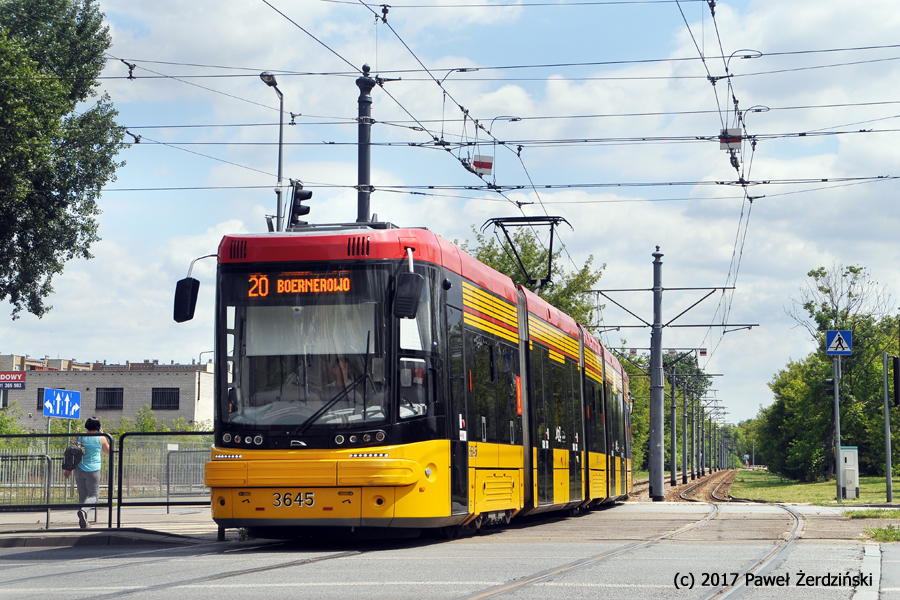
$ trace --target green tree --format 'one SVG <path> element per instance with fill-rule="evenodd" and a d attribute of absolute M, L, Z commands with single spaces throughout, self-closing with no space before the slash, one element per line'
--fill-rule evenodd
<path fill-rule="evenodd" d="M 26 433 L 25 428 L 18 423 L 18 418 L 21 414 L 21 410 L 17 408 L 17 403 L 13 402 L 10 406 L 4 409 L 0 410 L 0 434 L 19 434 Z"/>
<path fill-rule="evenodd" d="M 589 256 L 583 267 L 575 271 L 567 271 L 562 260 L 562 250 L 556 250 L 552 258 L 551 281 L 537 292 L 544 300 L 569 315 L 584 326 L 593 325 L 595 307 L 592 295 L 585 292 L 594 286 L 602 275 L 605 264 L 593 269 L 593 255 Z M 531 288 L 508 242 L 498 243 L 496 239 L 480 234 L 473 226 L 476 242 L 472 247 L 468 241 L 461 244 L 461 248 L 479 260 L 511 278 L 515 284 Z M 523 227 L 512 234 L 515 249 L 528 272 L 534 276 L 543 276 L 547 274 L 548 251 L 533 231 Z"/>
<path fill-rule="evenodd" d="M 833 396 L 825 391 L 825 379 L 833 377 L 833 360 L 825 351 L 825 331 L 836 329 L 851 330 L 853 337 L 853 355 L 842 357 L 842 377 L 839 382 L 842 444 L 858 446 L 861 474 L 884 474 L 883 439 L 883 388 L 882 353 L 897 351 L 897 317 L 888 315 L 891 304 L 885 289 L 874 280 L 864 267 L 835 265 L 828 269 L 822 267 L 809 272 L 810 281 L 787 313 L 806 329 L 817 348 L 802 360 L 792 361 L 775 375 L 769 385 L 776 399 L 772 405 L 760 411 L 755 429 L 759 448 L 770 470 L 792 478 L 808 481 L 832 477 L 834 472 L 834 433 Z M 892 417 L 892 427 L 897 419 Z"/>
<path fill-rule="evenodd" d="M 103 185 L 115 180 L 115 156 L 123 146 L 124 130 L 115 124 L 116 113 L 107 95 L 97 96 L 97 79 L 103 67 L 111 39 L 95 0 L 7 0 L 0 8 L 0 198 L 0 300 L 9 299 L 14 320 L 23 309 L 39 317 L 52 308 L 43 302 L 52 292 L 52 277 L 62 271 L 65 262 L 77 257 L 92 258 L 88 248 L 97 240 L 97 200 Z"/>
<path fill-rule="evenodd" d="M 631 418 L 633 471 L 644 471 L 649 469 L 647 458 L 649 450 L 649 414 L 650 380 L 646 375 L 649 363 L 649 356 L 641 356 L 632 361 L 619 357 L 620 362 L 628 375 L 630 390 L 633 400 Z"/>

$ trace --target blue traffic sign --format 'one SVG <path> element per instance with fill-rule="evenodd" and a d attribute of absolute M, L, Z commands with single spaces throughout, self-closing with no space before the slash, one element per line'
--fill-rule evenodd
<path fill-rule="evenodd" d="M 848 330 L 828 330 L 826 333 L 826 354 L 838 356 L 852 354 L 852 332 Z"/>
<path fill-rule="evenodd" d="M 44 390 L 43 416 L 48 417 L 75 419 L 80 419 L 81 397 L 81 392 L 48 388 Z"/>

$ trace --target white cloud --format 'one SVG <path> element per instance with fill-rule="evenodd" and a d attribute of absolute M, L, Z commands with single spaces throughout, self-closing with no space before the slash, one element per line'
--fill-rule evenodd
<path fill-rule="evenodd" d="M 717 347 L 708 368 L 726 374 L 715 383 L 734 420 L 747 418 L 772 400 L 765 385 L 789 357 L 800 358 L 812 349 L 783 312 L 811 269 L 835 261 L 865 265 L 898 296 L 896 182 L 751 186 L 752 211 L 735 185 L 546 189 L 547 184 L 703 181 L 733 181 L 738 176 L 716 142 L 523 145 L 520 161 L 513 146 L 522 141 L 715 136 L 733 117 L 733 97 L 742 111 L 759 104 L 773 110 L 746 114 L 748 133 L 760 136 L 749 173 L 752 181 L 896 175 L 900 154 L 895 132 L 769 139 L 765 134 L 896 128 L 896 119 L 865 122 L 900 115 L 900 105 L 791 109 L 787 107 L 895 101 L 900 60 L 763 75 L 758 73 L 897 57 L 896 49 L 777 56 L 781 52 L 891 44 L 900 15 L 887 0 L 870 1 L 864 9 L 837 0 L 786 2 L 763 0 L 740 6 L 716 4 L 717 23 L 725 55 L 747 47 L 764 53 L 760 59 L 731 58 L 732 91 L 723 79 L 713 88 L 700 61 L 448 73 L 450 69 L 533 63 L 554 64 L 697 56 L 680 15 L 669 8 L 624 7 L 589 40 L 565 34 L 606 8 L 391 8 L 388 20 L 455 99 L 508 146 L 479 145 L 477 151 L 495 153 L 497 184 L 524 186 L 506 194 L 528 213 L 563 215 L 576 229 L 558 232 L 576 263 L 590 255 L 607 266 L 600 284 L 606 288 L 649 288 L 652 281 L 651 254 L 657 244 L 664 254 L 664 284 L 669 287 L 724 286 L 734 258 L 742 261 L 729 321 L 760 324 L 759 329 L 707 336 L 703 330 L 666 329 L 664 344 Z M 143 143 L 126 151 L 116 188 L 266 186 L 256 190 L 105 192 L 95 260 L 71 262 L 55 281 L 54 310 L 42 320 L 27 316 L 0 326 L 1 352 L 112 360 L 188 360 L 212 346 L 213 261 L 199 261 L 193 272 L 202 282 L 196 320 L 177 326 L 171 319 L 172 290 L 193 258 L 214 251 L 225 232 L 264 230 L 264 215 L 274 213 L 278 100 L 257 77 L 262 69 L 277 72 L 288 123 L 293 112 L 299 125 L 285 125 L 284 176 L 309 182 L 313 221 L 353 221 L 356 214 L 356 150 L 357 116 L 355 70 L 263 3 L 161 1 L 154 4 L 114 1 L 102 4 L 112 23 L 113 55 L 137 64 L 136 80 L 108 80 L 104 83 L 127 126 L 221 124 L 218 128 L 133 130 L 168 143 L 205 142 L 174 148 Z M 472 122 L 463 130 L 460 111 L 427 74 L 395 71 L 421 67 L 385 26 L 363 7 L 305 0 L 272 3 L 357 67 L 366 62 L 395 80 L 373 90 L 374 119 L 416 126 L 406 111 L 427 124 L 429 133 L 379 124 L 372 129 L 374 142 L 420 143 L 427 146 L 373 146 L 372 212 L 399 225 L 424 226 L 449 239 L 466 239 L 490 217 L 523 213 L 493 192 L 430 190 L 426 196 L 389 193 L 384 187 L 396 185 L 474 186 L 482 184 L 445 151 L 428 145 L 432 134 L 451 142 L 476 140 Z M 685 12 L 706 56 L 720 54 L 706 5 Z M 572 119 L 529 119 L 533 117 L 716 110 L 720 113 Z M 663 299 L 668 319 L 700 298 L 694 293 L 671 291 Z M 715 295 L 680 320 L 699 323 L 711 320 L 719 297 Z M 607 338 L 646 347 L 649 332 L 630 328 Z M 649 292 L 619 298 L 647 318 L 652 308 Z M 149 69 L 170 75 L 246 75 L 175 80 L 149 78 Z M 127 76 L 127 66 L 111 59 L 104 75 Z M 607 323 L 631 318 L 607 303 Z M 724 75 L 723 60 L 709 58 L 710 74 Z M 348 76 L 291 75 L 287 72 L 345 72 Z M 247 70 L 194 68 L 185 64 L 241 67 Z M 747 143 L 742 157 L 748 169 L 752 150 Z M 249 170 L 190 153 L 219 157 Z M 477 149 L 466 145 L 452 153 L 464 155 Z"/>

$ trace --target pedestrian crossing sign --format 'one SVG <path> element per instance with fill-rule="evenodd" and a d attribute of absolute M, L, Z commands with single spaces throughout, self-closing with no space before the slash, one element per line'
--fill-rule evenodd
<path fill-rule="evenodd" d="M 826 332 L 826 355 L 852 355 L 852 332 L 848 330 L 830 330 Z"/>

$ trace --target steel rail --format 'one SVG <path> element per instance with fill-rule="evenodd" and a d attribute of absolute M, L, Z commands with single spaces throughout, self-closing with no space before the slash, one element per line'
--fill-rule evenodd
<path fill-rule="evenodd" d="M 701 519 L 670 532 L 645 541 L 632 543 L 603 553 L 551 569 L 539 572 L 527 577 L 505 584 L 493 587 L 471 595 L 463 596 L 468 600 L 479 600 L 498 596 L 516 591 L 536 583 L 542 582 L 575 570 L 582 569 L 641 548 L 645 548 L 670 537 L 688 531 L 713 519 L 720 513 L 716 504 L 709 503 L 710 511 Z"/>
<path fill-rule="evenodd" d="M 69 577 L 96 572 L 106 573 L 114 569 L 129 568 L 182 559 L 187 555 L 191 557 L 202 557 L 220 555 L 237 551 L 244 551 L 264 549 L 285 544 L 282 540 L 269 543 L 236 549 L 232 548 L 223 548 L 221 542 L 215 542 L 203 544 L 194 544 L 180 548 L 165 547 L 117 554 L 104 557 L 102 565 L 96 567 L 97 561 L 95 556 L 73 560 L 68 558 L 57 562 L 61 563 L 72 570 L 60 571 L 46 574 L 23 577 L 3 581 L 4 586 L 19 583 Z M 152 554 L 166 552 L 172 555 L 161 558 L 149 558 L 135 562 L 125 562 L 121 564 L 110 564 L 106 561 L 118 559 L 127 559 L 144 554 Z M 196 553 L 192 552 L 205 547 L 218 547 L 217 551 Z"/>
<path fill-rule="evenodd" d="M 684 490 L 678 496 L 683 500 L 691 502 L 705 502 L 707 501 L 688 497 L 688 495 L 701 486 L 709 483 L 713 475 L 711 475 L 697 481 Z M 722 479 L 716 487 L 716 490 L 724 482 L 730 472 L 731 471 L 722 471 L 718 473 L 723 475 Z M 715 498 L 713 494 L 710 495 Z"/>
<path fill-rule="evenodd" d="M 771 505 L 783 509 L 792 516 L 793 526 L 787 538 L 782 539 L 776 543 L 774 547 L 764 555 L 756 560 L 748 567 L 739 570 L 740 576 L 736 578 L 733 584 L 728 586 L 721 586 L 706 596 L 703 600 L 714 600 L 736 598 L 748 589 L 745 584 L 747 574 L 761 576 L 766 574 L 781 563 L 794 548 L 796 540 L 802 535 L 804 519 L 800 514 L 793 509 L 785 505 L 772 503 Z M 728 502 L 745 503 L 752 503 L 757 501 L 731 497 L 730 493 Z"/>
<path fill-rule="evenodd" d="M 153 585 L 139 587 L 129 590 L 119 590 L 113 593 L 97 596 L 92 600 L 111 598 L 117 598 L 128 595 L 165 590 L 241 576 L 321 562 L 329 560 L 359 555 L 363 551 L 346 551 L 324 556 L 307 558 L 288 561 L 272 565 L 229 571 L 198 577 Z"/>

